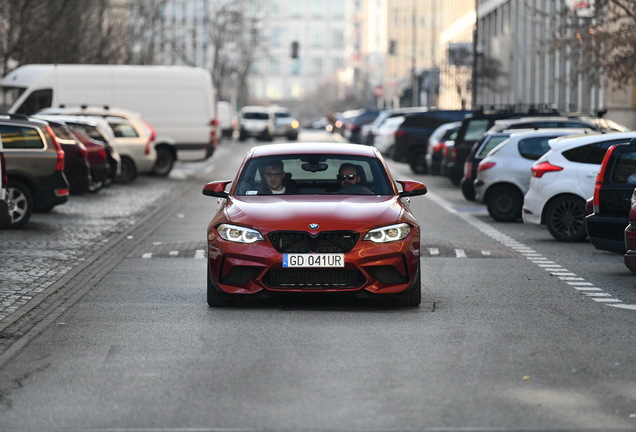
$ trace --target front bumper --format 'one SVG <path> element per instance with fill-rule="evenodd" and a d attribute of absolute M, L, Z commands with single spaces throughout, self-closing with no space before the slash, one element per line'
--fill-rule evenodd
<path fill-rule="evenodd" d="M 255 243 L 250 245 L 233 244 L 216 238 L 208 243 L 208 255 L 211 283 L 222 292 L 240 294 L 253 294 L 264 291 L 269 292 L 366 292 L 372 294 L 397 294 L 409 289 L 417 275 L 420 257 L 419 236 L 411 233 L 409 237 L 401 241 L 378 245 L 368 241 L 359 241 L 351 251 L 344 254 L 345 266 L 341 268 L 282 268 L 282 253 L 276 251 L 268 241 Z"/>

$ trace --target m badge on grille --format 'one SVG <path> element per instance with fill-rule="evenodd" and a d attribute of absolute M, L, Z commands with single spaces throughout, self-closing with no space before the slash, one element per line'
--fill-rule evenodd
<path fill-rule="evenodd" d="M 318 227 L 320 226 L 316 223 L 311 223 L 310 225 L 309 223 L 309 228 L 313 230 L 320 228 Z"/>

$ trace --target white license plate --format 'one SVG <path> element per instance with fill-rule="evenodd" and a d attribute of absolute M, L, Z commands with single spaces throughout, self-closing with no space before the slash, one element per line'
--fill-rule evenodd
<path fill-rule="evenodd" d="M 344 267 L 344 254 L 332 253 L 324 253 L 320 254 L 282 254 L 282 266 L 285 268 L 297 268 L 302 267 L 309 268 L 332 267 Z"/>

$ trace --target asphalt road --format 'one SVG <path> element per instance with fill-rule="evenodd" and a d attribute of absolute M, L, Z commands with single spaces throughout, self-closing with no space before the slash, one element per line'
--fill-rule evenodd
<path fill-rule="evenodd" d="M 636 384 L 633 329 L 636 320 L 634 278 L 622 264 L 621 256 L 594 250 L 588 243 L 564 244 L 554 242 L 544 228 L 492 222 L 481 207 L 464 201 L 458 189 L 442 178 L 412 175 L 406 165 L 390 163 L 395 178 L 419 178 L 429 186 L 430 194 L 410 200 L 423 229 L 423 302 L 420 308 L 384 308 L 352 301 L 323 298 L 277 300 L 238 308 L 208 308 L 205 298 L 205 230 L 217 201 L 200 193 L 205 180 L 232 178 L 245 149 L 253 143 L 226 143 L 208 163 L 196 165 L 186 179 L 165 179 L 170 192 L 132 212 L 128 226 L 107 236 L 107 241 L 64 275 L 73 273 L 36 307 L 2 332 L 3 338 L 12 340 L 0 358 L 0 431 L 347 431 L 636 430 Z"/>

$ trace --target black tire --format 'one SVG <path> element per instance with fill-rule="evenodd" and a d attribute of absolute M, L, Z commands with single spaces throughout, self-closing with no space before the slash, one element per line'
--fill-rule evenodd
<path fill-rule="evenodd" d="M 161 147 L 156 149 L 157 155 L 157 159 L 153 167 L 152 172 L 153 175 L 165 177 L 171 172 L 174 166 L 175 162 L 175 155 L 170 149 Z"/>
<path fill-rule="evenodd" d="M 571 242 L 576 242 L 584 240 L 587 236 L 585 225 L 585 201 L 579 197 L 572 195 L 566 195 L 555 198 L 549 205 L 546 211 L 545 219 L 547 227 L 551 235 L 558 241 Z"/>
<path fill-rule="evenodd" d="M 221 307 L 228 306 L 234 303 L 228 299 L 228 294 L 222 292 L 216 288 L 212 282 L 211 277 L 211 273 L 210 268 L 208 263 L 207 270 L 207 302 L 210 307 Z"/>
<path fill-rule="evenodd" d="M 119 183 L 128 183 L 134 180 L 137 176 L 137 170 L 134 161 L 130 158 L 126 156 L 121 156 L 121 171 L 115 180 Z"/>
<path fill-rule="evenodd" d="M 298 134 L 291 134 L 287 136 L 288 140 L 293 141 L 299 140 L 298 139 Z"/>
<path fill-rule="evenodd" d="M 462 181 L 461 184 L 461 190 L 463 195 L 466 200 L 471 201 L 475 201 L 475 191 L 473 183 L 468 181 Z"/>
<path fill-rule="evenodd" d="M 491 217 L 497 221 L 502 222 L 512 222 L 521 217 L 523 202 L 523 195 L 519 189 L 512 185 L 497 185 L 491 187 L 487 193 L 486 200 L 487 209 Z"/>
<path fill-rule="evenodd" d="M 416 280 L 414 284 L 408 291 L 404 293 L 399 297 L 398 304 L 404 307 L 418 307 L 421 303 L 421 267 L 418 265 Z"/>
<path fill-rule="evenodd" d="M 451 181 L 453 185 L 458 186 L 460 185 L 463 175 L 461 174 L 456 173 L 452 173 L 448 176 Z"/>
<path fill-rule="evenodd" d="M 95 193 L 102 189 L 105 185 L 105 182 L 100 180 L 96 180 L 92 179 L 90 185 L 89 183 L 89 187 L 88 191 L 92 193 Z"/>
<path fill-rule="evenodd" d="M 417 174 L 428 174 L 429 172 L 427 163 L 426 158 L 426 152 L 422 151 L 416 151 L 409 160 L 409 164 L 412 171 Z"/>
<path fill-rule="evenodd" d="M 9 180 L 7 191 L 7 200 L 9 207 L 10 221 L 7 227 L 13 229 L 19 228 L 25 225 L 32 215 L 34 205 L 32 195 L 30 189 L 22 182 L 15 180 Z"/>

